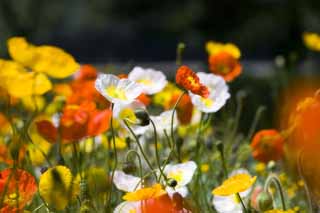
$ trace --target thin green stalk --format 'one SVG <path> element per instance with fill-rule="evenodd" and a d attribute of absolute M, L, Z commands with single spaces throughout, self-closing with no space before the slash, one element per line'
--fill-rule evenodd
<path fill-rule="evenodd" d="M 252 123 L 252 124 L 248 133 L 247 139 L 250 140 L 253 135 L 253 134 L 255 131 L 258 123 L 263 112 L 265 111 L 266 107 L 264 106 L 259 106 L 257 110 L 256 111 L 253 122 Z"/>
<path fill-rule="evenodd" d="M 181 42 L 177 45 L 177 50 L 176 55 L 177 53 L 176 58 L 176 63 L 178 66 L 182 64 L 182 54 L 185 48 L 185 44 Z"/>
<path fill-rule="evenodd" d="M 176 109 L 181 100 L 184 95 L 185 93 L 186 95 L 186 91 L 184 90 L 179 97 L 176 102 L 172 110 L 171 123 L 171 134 L 172 146 L 175 147 L 176 147 L 176 145 L 174 135 L 173 125 L 174 121 L 174 117 Z M 181 161 L 180 156 L 178 149 L 177 150 L 178 154 L 179 162 Z"/>
<path fill-rule="evenodd" d="M 136 142 L 143 157 L 150 169 L 151 170 L 153 171 L 154 170 L 150 162 L 145 154 L 141 145 L 139 139 L 132 129 L 129 125 L 127 121 L 125 120 L 123 120 L 126 126 L 129 130 L 135 139 Z M 155 177 L 157 181 L 157 176 L 155 173 Z"/>
<path fill-rule="evenodd" d="M 154 138 L 155 152 L 157 164 L 159 169 L 160 173 L 158 181 L 162 180 L 161 179 L 161 176 L 163 176 L 166 182 L 167 180 L 167 178 L 163 171 L 161 167 L 159 154 L 158 149 L 158 141 L 156 127 L 153 121 L 152 120 L 151 118 L 150 121 L 153 127 L 154 133 Z"/>
<path fill-rule="evenodd" d="M 141 158 L 138 152 L 134 150 L 129 150 L 126 155 L 126 159 L 127 163 L 129 161 L 129 157 L 131 153 L 136 155 L 137 159 L 138 157 L 139 167 L 139 175 L 141 179 L 143 178 L 143 174 L 142 169 L 143 169 L 142 167 L 142 163 Z"/>
<path fill-rule="evenodd" d="M 111 187 L 110 192 L 108 196 L 107 205 L 107 209 L 110 208 L 110 204 L 112 195 L 113 188 L 113 184 L 112 184 L 116 168 L 117 168 L 118 160 L 116 145 L 114 129 L 113 124 L 113 111 L 114 105 L 112 102 L 111 107 L 111 114 L 110 125 L 112 137 L 113 146 L 114 156 L 114 166 L 112 170 L 111 177 Z"/>
<path fill-rule="evenodd" d="M 264 191 L 269 193 L 268 190 L 268 189 L 272 182 L 274 184 L 279 192 L 280 197 L 282 205 L 282 209 L 285 210 L 286 210 L 286 206 L 284 196 L 283 190 L 281 185 L 280 181 L 276 175 L 273 174 L 269 175 L 267 179 L 264 187 Z"/>
<path fill-rule="evenodd" d="M 236 195 L 240 202 L 243 210 L 245 212 L 243 213 L 248 213 L 248 210 L 247 210 L 243 201 L 239 193 L 236 193 Z"/>

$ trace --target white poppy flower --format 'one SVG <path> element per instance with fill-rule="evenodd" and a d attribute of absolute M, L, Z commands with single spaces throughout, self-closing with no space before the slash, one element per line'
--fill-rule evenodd
<path fill-rule="evenodd" d="M 216 194 L 213 198 L 212 202 L 217 212 L 222 213 L 242 213 L 242 206 L 239 199 L 238 199 L 236 195 L 224 196 L 216 196 Z M 245 169 L 237 169 L 230 173 L 229 177 L 231 177 L 238 174 L 249 174 L 249 172 Z M 240 197 L 244 200 L 250 193 L 252 189 L 252 187 L 247 190 L 239 193 Z"/>
<path fill-rule="evenodd" d="M 140 213 L 141 207 L 141 202 L 137 201 L 138 202 L 126 201 L 121 203 L 114 209 L 114 213 Z"/>
<path fill-rule="evenodd" d="M 230 95 L 228 91 L 228 87 L 225 81 L 222 77 L 209 73 L 198 72 L 197 74 L 199 78 L 201 83 L 208 87 L 210 93 L 208 98 L 204 98 L 198 95 L 189 92 L 191 99 L 192 103 L 197 107 L 197 109 L 203 112 L 208 113 L 216 112 L 223 107 L 228 99 L 229 99 Z"/>
<path fill-rule="evenodd" d="M 188 190 L 186 186 L 189 182 L 191 182 L 193 176 L 197 168 L 197 164 L 193 161 L 189 161 L 184 163 L 172 165 L 173 164 L 166 165 L 164 169 L 164 172 L 167 177 L 167 178 L 171 178 L 177 181 L 177 185 L 174 188 L 169 186 L 166 187 L 166 191 L 167 191 L 169 195 L 171 195 L 176 192 L 178 192 L 181 196 L 186 197 L 188 193 Z"/>
<path fill-rule="evenodd" d="M 113 181 L 113 182 L 117 188 L 117 189 L 121 190 L 125 192 L 132 192 L 136 190 L 141 188 L 141 183 L 140 178 L 130 175 L 126 174 L 122 171 L 118 170 L 116 170 L 114 174 Z"/>
<path fill-rule="evenodd" d="M 167 82 L 166 77 L 161 71 L 157 71 L 153 69 L 146 69 L 139 67 L 134 67 L 132 71 L 129 73 L 128 78 L 130 80 L 139 83 L 143 89 L 143 93 L 151 95 L 159 92 L 166 86 Z"/>
<path fill-rule="evenodd" d="M 95 88 L 109 101 L 113 103 L 126 104 L 133 102 L 135 98 L 139 96 L 142 92 L 142 87 L 138 84 L 128 79 L 120 79 L 116 76 L 111 74 L 100 74 L 95 82 Z"/>
<path fill-rule="evenodd" d="M 139 101 L 136 101 L 136 100 L 129 104 L 116 104 L 114 105 L 113 114 L 114 118 L 116 118 L 120 120 L 121 122 L 120 121 L 121 126 L 129 131 L 126 126 L 122 120 L 122 119 L 126 118 L 130 120 L 129 124 L 131 128 L 136 135 L 141 135 L 145 133 L 149 128 L 149 126 L 143 126 L 135 124 L 135 123 L 139 121 L 137 120 L 135 115 L 134 112 L 137 109 L 144 109 L 146 108 L 144 104 Z"/>
<path fill-rule="evenodd" d="M 150 118 L 155 124 L 157 132 L 160 136 L 164 135 L 164 131 L 166 131 L 167 134 L 170 135 L 171 129 L 171 122 L 173 110 L 168 110 L 170 111 L 166 111 L 162 112 L 159 116 L 150 116 Z M 176 111 L 174 116 L 173 123 L 173 129 L 175 129 L 178 125 L 177 113 Z M 153 128 L 150 123 L 149 127 L 149 131 L 152 131 L 153 134 Z"/>

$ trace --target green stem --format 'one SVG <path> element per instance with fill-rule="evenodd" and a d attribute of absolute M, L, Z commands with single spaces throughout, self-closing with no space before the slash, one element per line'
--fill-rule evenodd
<path fill-rule="evenodd" d="M 246 213 L 248 212 L 242 199 L 239 193 L 236 193 L 236 195 L 240 202 L 242 207 L 243 211 Z"/>
<path fill-rule="evenodd" d="M 179 97 L 176 102 L 172 110 L 171 123 L 171 135 L 172 145 L 173 147 L 177 147 L 175 141 L 174 134 L 173 125 L 174 121 L 174 117 L 176 109 L 182 98 L 186 92 L 185 90 L 184 90 Z M 181 162 L 179 150 L 177 149 L 178 154 L 179 162 Z"/>
<path fill-rule="evenodd" d="M 113 146 L 114 156 L 114 166 L 112 170 L 111 177 L 111 181 L 110 179 L 111 185 L 111 187 L 109 195 L 108 194 L 107 208 L 110 208 L 110 204 L 112 195 L 113 187 L 113 180 L 116 168 L 117 168 L 118 160 L 116 145 L 114 129 L 113 124 L 113 111 L 114 105 L 112 102 L 111 107 L 111 113 L 110 125 L 112 137 Z"/>
<path fill-rule="evenodd" d="M 129 125 L 127 121 L 125 120 L 123 120 L 126 126 L 129 130 L 135 139 L 136 142 L 142 155 L 150 169 L 153 171 L 154 170 L 150 162 L 146 156 L 140 143 L 139 139 L 132 129 Z M 155 177 L 157 181 L 157 176 L 155 173 Z"/>
<path fill-rule="evenodd" d="M 163 176 L 166 181 L 167 179 L 167 178 L 163 171 L 161 167 L 159 154 L 158 149 L 158 143 L 157 134 L 156 127 L 153 121 L 152 120 L 151 118 L 150 121 L 153 127 L 154 134 L 154 138 L 155 152 L 157 164 L 159 169 L 160 173 L 158 180 L 159 181 L 161 180 L 161 176 Z"/>
<path fill-rule="evenodd" d="M 179 67 L 182 63 L 182 54 L 185 48 L 185 44 L 181 42 L 180 43 L 179 42 L 177 46 L 176 59 L 176 63 Z"/>
<path fill-rule="evenodd" d="M 131 153 L 136 155 L 137 159 L 138 157 L 139 167 L 139 175 L 141 179 L 143 178 L 142 167 L 142 163 L 141 158 L 138 152 L 134 150 L 129 150 L 126 155 L 126 159 L 127 163 L 129 161 L 129 157 Z"/>
<path fill-rule="evenodd" d="M 274 184 L 279 192 L 280 197 L 282 205 L 282 209 L 285 211 L 286 210 L 286 206 L 284 196 L 283 190 L 281 185 L 280 181 L 276 175 L 272 174 L 267 178 L 264 188 L 264 191 L 268 193 L 268 189 L 272 182 Z"/>

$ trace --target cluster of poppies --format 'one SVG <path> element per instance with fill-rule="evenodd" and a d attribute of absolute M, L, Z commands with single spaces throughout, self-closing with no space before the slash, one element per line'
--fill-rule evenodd
<path fill-rule="evenodd" d="M 312 210 L 308 203 L 320 204 L 320 188 L 316 178 L 320 175 L 318 155 L 320 106 L 319 92 L 300 98 L 288 108 L 288 123 L 279 129 L 262 129 L 253 134 L 257 125 L 253 125 L 247 137 L 238 130 L 241 106 L 237 108 L 235 117 L 227 102 L 235 103 L 228 86 L 242 74 L 239 48 L 231 43 L 207 42 L 208 69 L 198 72 L 186 65 L 177 65 L 174 82 L 170 82 L 163 71 L 136 66 L 124 73 L 111 73 L 107 70 L 99 70 L 91 65 L 81 65 L 69 54 L 57 47 L 45 45 L 35 46 L 20 36 L 8 39 L 8 51 L 11 59 L 0 59 L 0 169 L 0 212 L 104 212 L 127 213 L 167 213 L 218 212 L 224 213 L 251 212 L 296 212 L 307 209 Z M 320 36 L 308 32 L 304 37 L 307 47 L 319 52 Z M 306 197 L 303 188 L 309 189 Z"/>

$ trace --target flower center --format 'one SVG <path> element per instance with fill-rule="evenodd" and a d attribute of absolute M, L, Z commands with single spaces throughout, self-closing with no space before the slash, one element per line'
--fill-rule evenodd
<path fill-rule="evenodd" d="M 180 170 L 175 171 L 170 172 L 169 171 L 168 178 L 171 178 L 177 181 L 178 183 L 182 181 L 183 177 L 183 172 Z"/>
<path fill-rule="evenodd" d="M 117 99 L 123 100 L 127 100 L 127 98 L 124 90 L 117 88 L 113 85 L 111 86 L 106 89 L 106 93 L 110 96 Z"/>
<path fill-rule="evenodd" d="M 150 86 L 154 84 L 151 80 L 147 79 L 141 79 L 137 81 L 137 82 L 146 86 Z"/>
<path fill-rule="evenodd" d="M 214 101 L 208 98 L 201 98 L 201 100 L 206 107 L 211 107 L 213 105 Z"/>

